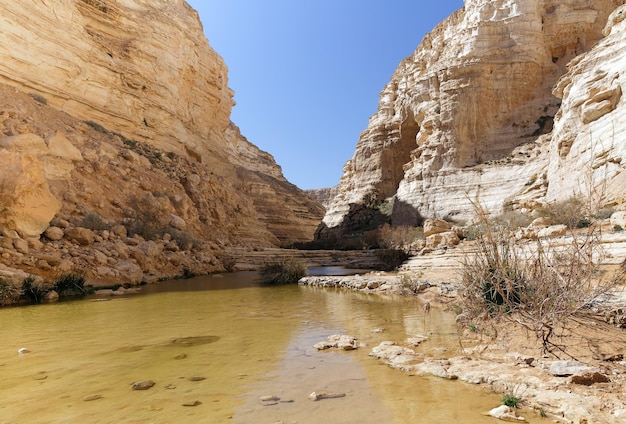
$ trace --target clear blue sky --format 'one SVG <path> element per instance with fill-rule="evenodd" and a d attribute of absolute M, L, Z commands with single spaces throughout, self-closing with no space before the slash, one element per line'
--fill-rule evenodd
<path fill-rule="evenodd" d="M 402 59 L 413 52 L 425 34 L 446 17 L 463 6 L 463 0 L 441 0 L 432 2 L 408 0 L 186 0 L 198 11 L 210 44 L 224 59 L 229 69 L 229 85 L 235 92 L 235 105 L 231 118 L 249 141 L 273 155 L 288 180 L 303 189 L 330 187 L 338 184 L 344 163 L 353 155 L 360 133 L 366 129 L 369 117 L 376 112 L 379 94 Z"/>

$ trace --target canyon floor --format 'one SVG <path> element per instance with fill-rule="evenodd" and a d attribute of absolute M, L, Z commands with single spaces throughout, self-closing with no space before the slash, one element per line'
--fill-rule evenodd
<path fill-rule="evenodd" d="M 412 375 L 432 375 L 484 385 L 491 390 L 521 399 L 527 415 L 546 415 L 556 422 L 577 423 L 623 423 L 626 419 L 626 364 L 624 357 L 626 346 L 626 330 L 606 322 L 602 310 L 623 310 L 626 305 L 626 286 L 620 285 L 613 290 L 611 298 L 597 309 L 568 323 L 567 329 L 556 342 L 565 351 L 555 351 L 549 354 L 542 352 L 541 342 L 535 335 L 510 321 L 504 321 L 489 329 L 475 328 L 459 325 L 459 341 L 466 355 L 459 357 L 448 357 L 435 349 L 425 354 L 421 351 L 417 355 L 405 341 L 391 341 L 388 346 L 380 346 L 371 352 L 392 367 Z M 473 252 L 472 242 L 462 242 L 459 246 L 412 257 L 398 273 L 378 273 L 348 277 L 310 277 L 303 283 L 325 287 L 339 287 L 384 295 L 407 294 L 407 281 L 412 287 L 421 286 L 420 292 L 416 295 L 423 303 L 457 313 L 458 309 L 455 305 L 461 295 L 460 274 L 465 258 Z M 617 270 L 626 255 L 626 234 L 606 232 L 599 240 L 605 253 L 604 266 L 606 271 Z M 567 372 L 555 376 L 555 366 L 577 365 L 586 376 L 597 375 L 598 380 L 577 379 Z M 562 242 L 567 242 L 567 237 L 560 237 Z"/>

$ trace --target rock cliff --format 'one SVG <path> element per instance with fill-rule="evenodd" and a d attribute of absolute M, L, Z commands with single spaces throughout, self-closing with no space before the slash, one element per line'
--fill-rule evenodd
<path fill-rule="evenodd" d="M 467 221 L 472 215 L 472 201 L 477 199 L 495 213 L 505 207 L 523 207 L 573 194 L 573 188 L 584 188 L 585 169 L 593 168 L 593 177 L 618 172 L 621 154 L 608 153 L 616 145 L 621 126 L 616 124 L 621 93 L 620 67 L 624 67 L 623 52 L 616 27 L 617 18 L 612 17 L 612 30 L 603 31 L 609 17 L 625 1 L 611 0 L 563 2 L 552 0 L 467 0 L 464 7 L 444 21 L 425 37 L 415 52 L 403 61 L 381 93 L 378 111 L 370 119 L 368 127 L 361 135 L 354 155 L 344 166 L 339 191 L 327 211 L 319 235 L 350 229 L 356 210 L 378 208 L 386 202 L 392 206 L 391 220 L 396 224 L 418 224 L 425 216 Z M 593 143 L 598 160 L 591 160 L 588 153 Z M 601 130 L 604 147 L 597 146 Z"/>
<path fill-rule="evenodd" d="M 251 248 L 287 245 L 310 240 L 323 214 L 323 207 L 285 179 L 272 156 L 249 143 L 230 120 L 234 92 L 228 88 L 227 68 L 220 56 L 207 43 L 197 13 L 182 0 L 72 0 L 25 2 L 0 0 L 0 153 L 0 254 L 5 264 L 34 270 L 51 247 L 65 253 L 51 262 L 89 266 L 93 251 L 107 244 L 99 276 L 120 277 L 116 265 L 127 260 L 149 276 L 168 275 L 184 269 L 203 271 L 219 268 L 226 247 L 234 246 Z M 132 247 L 151 239 L 159 244 L 159 254 L 129 256 L 125 248 L 114 248 L 118 242 Z M 14 251 L 15 240 L 27 240 L 31 247 L 27 253 Z M 96 231 L 89 237 L 71 237 L 75 228 Z M 72 247 L 78 238 L 87 242 L 80 254 Z M 124 238 L 139 230 L 139 242 Z M 129 231 L 115 234 L 111 229 L 122 225 Z M 37 241 L 52 223 L 52 232 Z M 193 242 L 192 254 L 187 241 Z"/>

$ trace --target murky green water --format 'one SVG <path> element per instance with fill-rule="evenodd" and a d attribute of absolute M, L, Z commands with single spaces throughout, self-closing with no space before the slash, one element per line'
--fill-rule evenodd
<path fill-rule="evenodd" d="M 368 356 L 370 349 L 385 340 L 403 341 L 408 337 L 427 333 L 430 338 L 424 345 L 441 348 L 442 355 L 457 355 L 458 343 L 452 316 L 434 310 L 426 317 L 416 299 L 402 298 L 389 299 L 350 292 L 331 291 L 295 286 L 268 288 L 253 286 L 253 274 L 236 274 L 220 278 L 206 277 L 161 284 L 145 289 L 145 294 L 105 301 L 84 301 L 37 306 L 0 309 L 0 423 L 357 423 L 492 423 L 497 421 L 480 414 L 499 404 L 499 396 L 486 393 L 483 388 L 434 378 L 411 377 L 391 369 Z M 312 345 L 338 333 L 354 335 L 369 346 L 352 352 L 317 352 Z M 345 393 L 345 397 L 314 402 L 307 397 L 312 392 Z M 132 391 L 131 383 L 149 379 L 157 383 L 150 390 Z M 258 398 L 265 395 L 281 397 L 276 405 L 264 405 Z M 32 353 L 17 355 L 20 347 L 27 347 Z M 100 397 L 88 402 L 85 396 Z M 385 328 L 385 332 L 372 332 L 377 328 Z"/>

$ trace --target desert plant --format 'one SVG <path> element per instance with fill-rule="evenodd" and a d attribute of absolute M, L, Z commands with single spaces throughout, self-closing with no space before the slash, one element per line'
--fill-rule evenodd
<path fill-rule="evenodd" d="M 200 247 L 200 243 L 192 235 L 185 231 L 179 230 L 172 227 L 168 227 L 162 230 L 164 233 L 168 233 L 171 237 L 177 244 L 180 249 L 185 250 L 189 250 Z"/>
<path fill-rule="evenodd" d="M 534 246 L 517 246 L 509 231 L 496 226 L 490 221 L 484 209 L 477 207 L 477 219 L 486 230 L 477 240 L 474 253 L 465 259 L 462 275 L 464 315 L 468 322 L 482 322 L 495 324 L 503 320 L 518 324 L 535 334 L 541 342 L 543 352 L 558 356 L 559 352 L 567 355 L 565 347 L 556 342 L 565 332 L 570 320 L 582 316 L 598 298 L 605 295 L 623 281 L 623 271 L 604 280 L 598 268 L 603 254 L 598 238 L 593 229 L 572 238 L 569 244 L 555 246 L 544 240 L 537 240 Z"/>
<path fill-rule="evenodd" d="M 111 226 L 98 214 L 94 212 L 91 212 L 84 216 L 79 226 L 92 230 L 96 230 L 100 231 L 105 230 L 110 230 Z"/>
<path fill-rule="evenodd" d="M 13 304 L 19 299 L 20 293 L 19 289 L 10 282 L 4 280 L 0 278 L 0 306 L 5 306 Z"/>
<path fill-rule="evenodd" d="M 88 120 L 83 122 L 95 130 L 101 133 L 109 135 L 111 132 L 100 124 L 90 120 Z"/>
<path fill-rule="evenodd" d="M 409 253 L 404 250 L 400 249 L 378 249 L 380 250 L 375 250 L 375 254 L 378 260 L 378 264 L 372 264 L 373 268 L 377 269 L 381 271 L 391 271 L 395 270 L 403 264 L 410 257 Z"/>
<path fill-rule="evenodd" d="M 516 211 L 509 210 L 502 213 L 502 214 L 495 216 L 492 220 L 495 225 L 508 229 L 513 230 L 517 229 L 521 227 L 525 227 L 529 225 L 532 221 L 531 217 Z"/>
<path fill-rule="evenodd" d="M 59 299 L 70 298 L 77 298 L 85 296 L 86 292 L 85 286 L 85 278 L 82 272 L 78 271 L 68 272 L 57 277 L 53 284 L 53 288 L 59 295 Z"/>
<path fill-rule="evenodd" d="M 41 303 L 44 299 L 49 290 L 45 288 L 42 284 L 36 282 L 34 277 L 30 276 L 23 280 L 22 285 L 22 297 L 26 298 L 31 304 L 36 304 Z"/>
<path fill-rule="evenodd" d="M 538 210 L 538 214 L 549 219 L 552 224 L 561 224 L 565 225 L 569 228 L 584 228 L 590 225 L 589 217 L 590 213 L 588 205 L 580 196 L 573 196 L 565 200 L 556 202 L 548 203 Z"/>
<path fill-rule="evenodd" d="M 424 239 L 423 227 L 399 226 L 392 226 L 388 224 L 384 224 L 378 231 L 378 238 L 377 242 L 380 247 L 387 249 L 399 249 L 408 250 L 411 244 L 418 239 Z"/>
<path fill-rule="evenodd" d="M 262 284 L 271 285 L 282 285 L 286 284 L 297 283 L 299 279 L 306 275 L 306 266 L 304 262 L 297 259 L 290 258 L 271 262 L 269 262 L 263 265 L 260 271 L 260 280 Z"/>
<path fill-rule="evenodd" d="M 517 408 L 521 401 L 519 398 L 514 395 L 510 393 L 505 393 L 502 397 L 502 404 L 508 406 L 512 408 Z"/>
<path fill-rule="evenodd" d="M 37 102 L 43 105 L 47 105 L 47 99 L 43 96 L 37 93 L 30 93 L 30 96 Z"/>
<path fill-rule="evenodd" d="M 129 235 L 139 235 L 147 240 L 154 240 L 161 239 L 164 234 L 167 233 L 168 227 L 167 217 L 168 215 L 166 209 L 162 203 L 150 193 L 145 193 L 142 195 L 133 197 L 130 202 L 133 206 L 133 216 L 131 220 L 125 224 Z"/>

